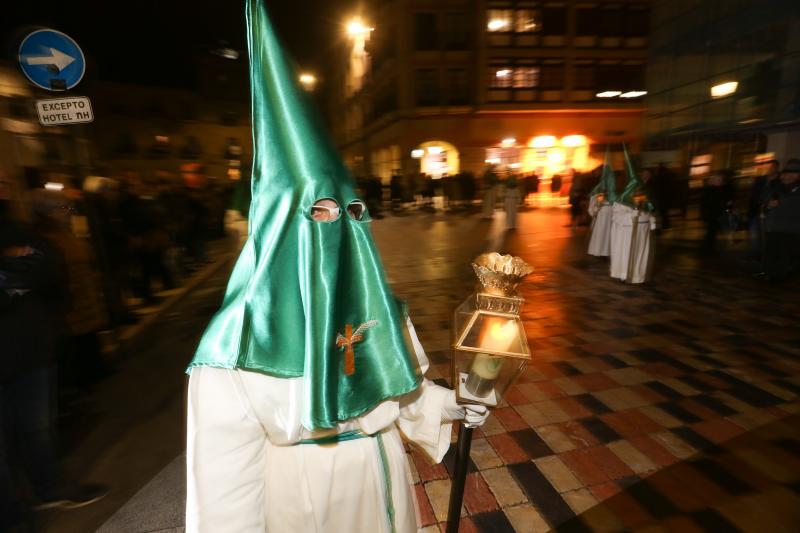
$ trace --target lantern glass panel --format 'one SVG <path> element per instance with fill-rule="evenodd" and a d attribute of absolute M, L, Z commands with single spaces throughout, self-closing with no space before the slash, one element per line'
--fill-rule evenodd
<path fill-rule="evenodd" d="M 454 380 L 457 399 L 458 403 L 480 404 L 492 407 L 498 406 L 508 389 L 527 365 L 529 359 L 493 355 L 485 353 L 455 350 L 455 373 Z"/>
<path fill-rule="evenodd" d="M 473 295 L 460 305 L 455 312 L 453 332 L 454 380 L 458 400 L 462 403 L 477 403 L 493 407 L 499 404 L 507 389 L 524 369 L 531 357 L 523 325 L 518 315 L 522 302 L 521 298 L 478 293 Z"/>

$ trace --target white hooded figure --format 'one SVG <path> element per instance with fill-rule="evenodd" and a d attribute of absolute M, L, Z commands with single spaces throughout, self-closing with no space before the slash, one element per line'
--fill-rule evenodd
<path fill-rule="evenodd" d="M 609 257 L 611 253 L 612 210 L 612 204 L 606 201 L 604 197 L 600 195 L 596 195 L 591 198 L 588 210 L 589 214 L 593 219 L 588 249 L 588 254 L 599 257 Z"/>
<path fill-rule="evenodd" d="M 615 203 L 611 209 L 610 251 L 610 277 L 635 284 L 643 283 L 648 280 L 652 266 L 654 247 L 652 241 L 652 232 L 655 228 L 655 216 L 647 211 L 632 208 L 620 203 Z"/>
<path fill-rule="evenodd" d="M 254 144 L 249 234 L 231 275 L 222 305 L 209 324 L 190 363 L 187 405 L 187 455 L 186 533 L 251 532 L 336 532 L 413 533 L 419 529 L 415 494 L 403 438 L 413 443 L 435 462 L 441 461 L 450 444 L 453 421 L 460 420 L 477 427 L 489 416 L 485 406 L 458 405 L 455 392 L 424 377 L 430 365 L 405 309 L 393 296 L 372 237 L 368 208 L 356 195 L 354 181 L 312 111 L 268 19 L 263 0 L 246 1 L 251 72 Z"/>
<path fill-rule="evenodd" d="M 648 280 L 651 270 L 654 251 L 652 232 L 656 227 L 656 220 L 652 203 L 648 199 L 645 184 L 634 171 L 627 149 L 623 143 L 623 149 L 628 180 L 623 191 L 616 198 L 612 212 L 611 251 L 610 273 L 611 277 L 633 284 L 643 283 Z"/>
<path fill-rule="evenodd" d="M 588 249 L 588 254 L 599 257 L 608 257 L 611 253 L 612 207 L 616 197 L 615 174 L 611 165 L 610 156 L 610 148 L 607 149 L 601 172 L 600 180 L 591 192 L 591 198 L 588 213 L 593 218 Z"/>

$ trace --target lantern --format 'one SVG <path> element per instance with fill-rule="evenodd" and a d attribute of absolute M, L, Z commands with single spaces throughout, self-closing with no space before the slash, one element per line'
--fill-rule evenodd
<path fill-rule="evenodd" d="M 452 368 L 457 401 L 464 404 L 481 404 L 490 408 L 498 406 L 506 392 L 530 361 L 530 352 L 520 315 L 520 311 L 524 300 L 516 294 L 516 287 L 534 269 L 520 258 L 488 252 L 475 259 L 473 266 L 482 287 L 457 308 L 454 315 Z M 447 533 L 458 533 L 473 428 L 465 424 L 459 431 L 448 512 Z"/>
<path fill-rule="evenodd" d="M 530 359 L 530 352 L 520 315 L 523 299 L 516 295 L 516 288 L 520 281 L 532 271 L 531 267 L 518 257 L 492 253 L 479 256 L 472 265 L 481 284 L 481 290 L 471 296 L 456 309 L 454 317 L 453 368 L 453 381 L 458 401 L 462 403 L 480 404 L 494 408 L 500 403 L 505 392 L 525 368 Z"/>

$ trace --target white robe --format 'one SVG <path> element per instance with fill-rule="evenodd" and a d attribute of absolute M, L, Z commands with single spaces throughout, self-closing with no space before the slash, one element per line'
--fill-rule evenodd
<path fill-rule="evenodd" d="M 589 255 L 601 257 L 608 257 L 611 253 L 612 205 L 607 202 L 598 202 L 596 197 L 592 197 L 589 208 L 589 214 L 593 217 L 593 221 L 588 250 Z"/>
<path fill-rule="evenodd" d="M 517 212 L 520 199 L 520 193 L 517 187 L 513 187 L 509 188 L 506 188 L 504 203 L 506 219 L 506 229 L 514 229 L 517 225 Z"/>
<path fill-rule="evenodd" d="M 611 277 L 632 283 L 644 283 L 648 278 L 655 248 L 652 244 L 652 232 L 655 228 L 655 217 L 649 213 L 631 208 L 615 202 L 612 209 L 612 225 L 610 242 L 611 248 L 610 273 Z"/>
<path fill-rule="evenodd" d="M 402 397 L 385 401 L 363 416 L 340 423 L 334 430 L 311 433 L 300 424 L 304 392 L 304 378 L 283 379 L 247 371 L 201 367 L 192 369 L 188 395 L 186 532 L 333 532 L 408 533 L 417 531 L 419 520 L 410 471 L 400 434 L 412 441 L 436 462 L 440 462 L 449 447 L 452 424 L 442 418 L 442 407 L 449 390 L 426 380 L 418 390 Z M 299 443 L 304 440 L 354 430 L 375 436 L 323 445 Z M 407 328 L 423 374 L 430 365 L 409 320 Z"/>

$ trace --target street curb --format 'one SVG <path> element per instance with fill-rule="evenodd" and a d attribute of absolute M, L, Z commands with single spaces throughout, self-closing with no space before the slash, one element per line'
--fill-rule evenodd
<path fill-rule="evenodd" d="M 209 278 L 225 265 L 229 264 L 231 259 L 235 255 L 232 253 L 226 253 L 218 260 L 204 268 L 173 296 L 163 302 L 157 311 L 146 317 L 139 323 L 122 332 L 117 339 L 117 351 L 123 351 L 132 343 L 165 313 L 179 303 L 193 290 Z"/>

